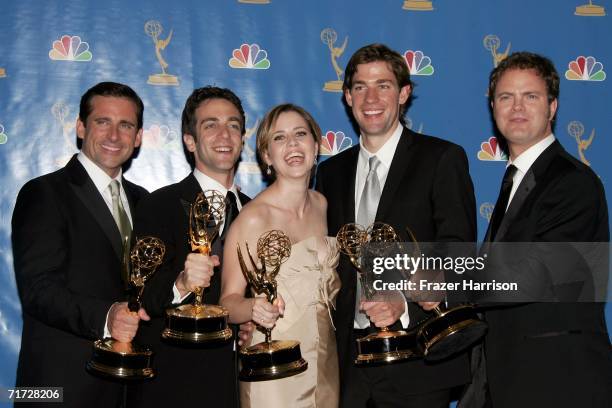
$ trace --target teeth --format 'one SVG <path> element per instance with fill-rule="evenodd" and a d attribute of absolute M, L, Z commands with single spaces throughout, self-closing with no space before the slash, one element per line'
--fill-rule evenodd
<path fill-rule="evenodd" d="M 364 111 L 364 113 L 366 116 L 371 115 L 375 115 L 379 114 L 383 112 L 383 110 L 367 110 L 369 111 Z"/>
<path fill-rule="evenodd" d="M 231 150 L 231 148 L 229 147 L 219 147 L 215 148 L 215 151 L 218 152 L 230 152 Z"/>
<path fill-rule="evenodd" d="M 118 147 L 106 145 L 103 144 L 102 147 L 107 150 L 115 152 L 120 150 L 120 147 Z"/>
<path fill-rule="evenodd" d="M 288 160 L 295 157 L 303 158 L 305 156 L 301 153 L 296 152 L 289 154 L 286 158 L 286 160 Z"/>

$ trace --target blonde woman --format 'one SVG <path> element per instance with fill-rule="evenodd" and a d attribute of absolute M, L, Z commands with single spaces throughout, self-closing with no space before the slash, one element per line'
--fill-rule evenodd
<path fill-rule="evenodd" d="M 293 104 L 282 104 L 267 113 L 257 132 L 257 149 L 267 174 L 275 179 L 271 185 L 244 207 L 232 225 L 225 244 L 221 298 L 220 303 L 229 310 L 231 323 L 242 323 L 250 321 L 263 328 L 274 328 L 273 339 L 300 340 L 302 355 L 309 364 L 307 371 L 291 377 L 275 380 L 241 384 L 241 408 L 256 407 L 336 407 L 338 403 L 338 367 L 335 335 L 330 310 L 341 284 L 335 269 L 339 257 L 334 238 L 327 237 L 326 200 L 321 194 L 309 188 L 312 172 L 316 164 L 321 136 L 320 128 L 308 112 Z M 236 251 L 237 244 L 245 251 L 247 242 L 252 250 L 257 247 L 257 239 L 268 230 L 282 230 L 290 239 L 292 244 L 290 258 L 282 265 L 278 276 L 278 299 L 271 305 L 264 297 L 244 298 L 247 283 L 241 271 Z M 252 344 L 264 341 L 264 335 L 256 329 Z"/>

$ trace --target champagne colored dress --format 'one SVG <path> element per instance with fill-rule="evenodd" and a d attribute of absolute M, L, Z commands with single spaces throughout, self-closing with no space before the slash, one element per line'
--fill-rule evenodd
<path fill-rule="evenodd" d="M 313 236 L 293 244 L 290 257 L 281 267 L 277 276 L 278 290 L 286 304 L 284 316 L 280 318 L 272 332 L 272 340 L 296 340 L 300 342 L 302 356 L 308 363 L 308 370 L 292 377 L 268 381 L 240 382 L 241 408 L 289 408 L 316 407 L 333 408 L 338 406 L 339 392 L 339 378 L 335 332 L 331 318 L 331 310 L 334 306 L 335 298 L 340 288 L 340 280 L 335 270 L 339 257 L 335 238 Z M 256 329 L 251 345 L 264 341 L 264 335 Z"/>

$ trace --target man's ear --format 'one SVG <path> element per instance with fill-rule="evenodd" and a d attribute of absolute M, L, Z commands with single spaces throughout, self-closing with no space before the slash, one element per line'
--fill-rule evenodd
<path fill-rule="evenodd" d="M 195 138 L 190 134 L 184 134 L 183 136 L 183 140 L 186 146 L 188 151 L 193 153 L 196 149 L 196 145 Z"/>

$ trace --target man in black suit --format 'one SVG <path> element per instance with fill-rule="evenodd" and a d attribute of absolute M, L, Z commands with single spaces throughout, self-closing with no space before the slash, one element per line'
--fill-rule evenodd
<path fill-rule="evenodd" d="M 135 147 L 140 146 L 142 134 L 143 103 L 136 93 L 126 85 L 103 81 L 90 89 L 81 97 L 79 117 L 76 126 L 78 138 L 82 141 L 81 151 L 60 170 L 34 179 L 25 184 L 18 196 L 12 221 L 12 240 L 16 278 L 23 311 L 23 330 L 16 382 L 16 386 L 64 387 L 64 407 L 116 407 L 121 404 L 123 393 L 120 384 L 97 378 L 85 372 L 85 366 L 92 354 L 92 340 L 110 336 L 121 341 L 130 341 L 138 328 L 139 318 L 149 319 L 142 308 L 138 313 L 130 313 L 125 302 L 117 302 L 124 298 L 124 284 L 121 279 L 122 235 L 129 233 L 136 203 L 147 194 L 145 190 L 122 177 L 122 165 L 131 158 Z M 117 212 L 119 205 L 126 217 L 121 218 Z M 118 195 L 111 192 L 115 185 Z"/>
<path fill-rule="evenodd" d="M 491 72 L 489 86 L 489 98 L 496 125 L 503 137 L 509 156 L 504 182 L 485 238 L 493 261 L 499 247 L 524 243 L 539 243 L 521 253 L 515 264 L 504 262 L 486 273 L 489 277 L 498 278 L 501 274 L 519 281 L 519 291 L 529 287 L 533 296 L 541 296 L 540 302 L 502 303 L 484 310 L 490 330 L 485 340 L 486 371 L 488 378 L 490 401 L 493 407 L 574 407 L 578 406 L 607 407 L 612 406 L 612 366 L 610 343 L 605 324 L 603 303 L 567 302 L 566 278 L 575 274 L 575 254 L 555 242 L 604 243 L 606 254 L 609 237 L 608 211 L 603 187 L 599 179 L 591 169 L 567 153 L 553 135 L 552 128 L 558 103 L 559 77 L 551 61 L 536 54 L 520 52 L 511 55 Z"/>
<path fill-rule="evenodd" d="M 382 195 L 367 222 L 380 221 L 392 225 L 404 241 L 410 241 L 406 227 L 422 242 L 454 241 L 474 242 L 476 235 L 475 200 L 465 152 L 457 145 L 437 138 L 414 133 L 403 125 L 405 113 L 412 89 L 408 68 L 402 56 L 382 44 L 372 44 L 357 50 L 347 65 L 344 80 L 344 96 L 361 133 L 360 144 L 320 164 L 317 176 L 317 188 L 328 199 L 328 229 L 333 236 L 343 225 L 361 218 L 362 193 L 369 177 L 373 177 Z M 376 327 L 401 325 L 412 328 L 427 316 L 418 305 L 401 299 L 397 302 L 360 302 L 357 310 L 357 272 L 344 255 L 337 270 L 343 283 L 337 299 L 335 320 L 340 366 L 342 407 L 365 407 L 372 403 L 377 407 L 447 407 L 451 399 L 451 388 L 465 383 L 470 379 L 466 354 L 435 365 L 429 365 L 421 361 L 404 362 L 385 366 L 359 368 L 353 362 L 356 356 L 356 339 L 371 331 L 360 312 L 365 314 Z M 375 163 L 372 174 L 369 163 Z"/>
<path fill-rule="evenodd" d="M 135 231 L 139 235 L 155 235 L 165 242 L 167 251 L 164 261 L 145 288 L 142 302 L 152 317 L 150 324 L 143 325 L 137 337 L 142 343 L 151 345 L 156 354 L 155 360 L 158 376 L 152 381 L 141 386 L 134 406 L 179 406 L 184 407 L 202 405 L 224 407 L 237 406 L 236 371 L 232 343 L 216 348 L 185 348 L 165 343 L 159 338 L 164 327 L 165 309 L 192 301 L 195 287 L 206 287 L 204 299 L 208 304 L 218 304 L 221 281 L 220 258 L 223 252 L 223 242 L 231 220 L 224 221 L 218 236 L 213 243 L 211 256 L 191 252 L 188 242 L 188 219 L 190 205 L 200 191 L 214 189 L 229 198 L 233 194 L 238 210 L 250 199 L 238 191 L 234 183 L 235 170 L 243 145 L 245 130 L 245 115 L 239 98 L 230 90 L 210 86 L 194 90 L 186 102 L 182 117 L 183 140 L 186 148 L 193 156 L 195 167 L 192 173 L 180 182 L 157 190 L 139 205 Z"/>

